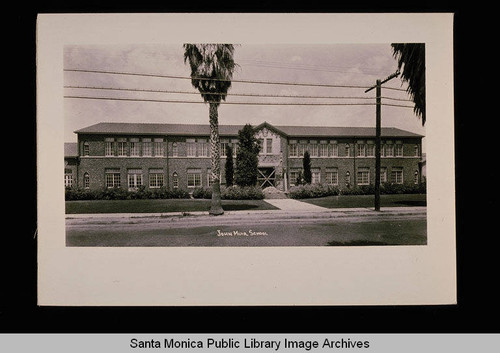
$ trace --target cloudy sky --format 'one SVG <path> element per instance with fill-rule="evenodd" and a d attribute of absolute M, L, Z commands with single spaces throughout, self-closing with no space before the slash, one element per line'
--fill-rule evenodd
<path fill-rule="evenodd" d="M 65 96 L 94 97 L 190 101 L 195 103 L 178 103 L 64 98 L 65 124 L 65 142 L 76 141 L 75 130 L 100 122 L 189 123 L 208 124 L 208 106 L 192 86 L 189 79 L 66 71 L 71 70 L 90 70 L 153 75 L 189 77 L 190 73 L 189 66 L 184 62 L 182 45 L 81 45 L 64 47 L 64 86 L 70 86 L 189 92 L 185 93 L 145 92 L 64 87 Z M 235 49 L 235 61 L 238 65 L 232 79 L 239 80 L 360 86 L 372 86 L 378 78 L 383 79 L 397 70 L 397 66 L 389 43 L 383 44 L 295 45 L 237 45 Z M 222 104 L 219 108 L 219 124 L 259 124 L 266 121 L 274 125 L 339 126 L 375 126 L 375 105 L 355 105 L 340 106 L 322 105 L 239 105 Z M 365 88 L 316 87 L 291 85 L 268 85 L 252 83 L 233 82 L 226 102 L 291 103 L 375 103 L 375 90 L 365 93 Z M 382 106 L 382 126 L 390 126 L 425 135 L 420 119 L 408 108 L 388 106 Z M 246 94 L 288 95 L 343 97 L 362 97 L 358 99 L 320 98 L 254 97 L 233 95 Z M 383 89 L 381 96 L 409 100 L 407 92 Z M 406 89 L 398 77 L 384 86 Z M 412 106 L 412 102 L 383 99 L 383 103 Z"/>

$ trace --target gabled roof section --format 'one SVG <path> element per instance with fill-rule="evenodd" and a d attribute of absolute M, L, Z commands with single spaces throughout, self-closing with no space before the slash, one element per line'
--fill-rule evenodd
<path fill-rule="evenodd" d="M 362 138 L 375 137 L 376 132 L 374 127 L 336 127 L 302 126 L 276 126 L 276 128 L 282 131 L 287 135 L 291 137 L 347 137 Z M 424 137 L 421 135 L 396 128 L 390 127 L 383 128 L 381 130 L 381 136 L 386 138 L 409 137 Z"/>
<path fill-rule="evenodd" d="M 78 147 L 77 143 L 64 143 L 64 157 L 78 157 Z"/>
<path fill-rule="evenodd" d="M 192 124 L 172 124 L 150 123 L 114 123 L 104 122 L 74 131 L 78 134 L 105 134 L 128 135 L 165 135 L 178 136 L 182 135 L 195 136 L 210 136 L 210 127 L 208 124 L 204 125 Z M 237 136 L 239 130 L 244 126 L 238 125 L 219 125 L 219 134 L 223 136 Z"/>
<path fill-rule="evenodd" d="M 172 124 L 150 123 L 114 123 L 104 122 L 74 131 L 78 134 L 101 134 L 124 135 L 159 135 L 182 136 L 210 136 L 210 128 L 208 124 L 204 125 L 194 124 Z M 375 137 L 375 127 L 336 127 L 314 126 L 275 126 L 267 122 L 254 126 L 254 130 L 259 130 L 265 127 L 283 136 L 292 138 L 323 137 L 339 137 L 366 138 Z M 391 127 L 382 127 L 380 136 L 388 138 L 396 138 L 411 137 L 420 138 L 424 136 L 422 135 Z M 219 134 L 222 136 L 238 136 L 238 131 L 242 129 L 244 125 L 219 125 Z"/>
<path fill-rule="evenodd" d="M 287 134 L 283 132 L 283 131 L 272 125 L 266 121 L 265 122 L 260 124 L 260 125 L 255 126 L 254 129 L 256 132 L 266 128 L 271 131 L 279 135 L 287 137 Z"/>

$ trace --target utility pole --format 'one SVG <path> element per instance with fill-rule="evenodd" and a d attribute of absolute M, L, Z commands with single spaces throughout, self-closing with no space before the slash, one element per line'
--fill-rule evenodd
<path fill-rule="evenodd" d="M 386 82 L 398 76 L 400 72 L 398 70 L 383 80 L 377 79 L 376 84 L 365 91 L 365 94 L 374 88 L 376 88 L 376 126 L 375 149 L 375 155 L 376 159 L 375 166 L 375 196 L 374 205 L 375 211 L 380 211 L 380 183 L 381 161 L 381 85 Z"/>

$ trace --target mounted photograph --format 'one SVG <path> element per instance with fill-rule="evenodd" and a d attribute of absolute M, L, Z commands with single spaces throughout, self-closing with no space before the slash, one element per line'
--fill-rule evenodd
<path fill-rule="evenodd" d="M 177 45 L 68 45 L 64 47 L 64 114 L 65 130 L 64 179 L 67 246 L 334 246 L 427 245 L 425 142 L 425 43 L 295 45 L 219 44 L 205 43 Z"/>
<path fill-rule="evenodd" d="M 41 14 L 37 20 L 37 236 L 38 304 L 61 306 L 411 305 L 456 303 L 456 284 L 453 61 L 453 14 L 191 14 Z"/>

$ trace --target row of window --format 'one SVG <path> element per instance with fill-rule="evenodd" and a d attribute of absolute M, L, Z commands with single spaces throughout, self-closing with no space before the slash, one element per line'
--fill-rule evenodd
<path fill-rule="evenodd" d="M 127 169 L 127 185 L 130 190 L 134 190 L 144 185 L 143 169 Z M 121 174 L 120 169 L 109 168 L 105 170 L 105 186 L 108 188 L 112 188 L 121 187 Z M 162 188 L 165 184 L 163 169 L 150 169 L 148 174 L 149 178 L 149 188 Z M 200 187 L 202 186 L 202 169 L 187 169 L 186 178 L 187 185 L 189 188 Z M 65 187 L 73 187 L 73 174 L 71 169 L 65 169 L 64 182 Z M 177 172 L 172 173 L 172 184 L 174 188 L 179 188 L 179 176 Z M 84 188 L 90 188 L 90 175 L 87 171 L 83 177 L 83 184 Z M 211 186 L 213 181 L 211 169 L 207 169 L 207 179 L 206 186 Z"/>
<path fill-rule="evenodd" d="M 130 138 L 128 141 L 124 138 L 105 138 L 105 156 L 158 157 L 165 157 L 164 142 L 163 138 L 144 138 L 140 142 L 139 138 Z M 303 157 L 305 152 L 308 151 L 311 157 L 339 157 L 339 145 L 334 141 L 299 141 L 292 140 L 288 146 L 289 152 L 289 157 Z M 210 145 L 207 139 L 196 139 L 186 139 L 186 157 L 210 157 Z M 352 157 L 354 148 L 357 157 L 375 157 L 375 144 L 371 141 L 367 143 L 347 144 L 343 145 L 344 151 L 343 155 L 347 157 Z M 381 145 L 381 156 L 386 157 L 403 157 L 403 143 L 385 143 Z M 220 145 L 220 155 L 226 157 L 228 146 L 231 146 L 233 151 L 233 157 L 237 155 L 238 139 L 222 139 Z M 273 139 L 269 138 L 265 139 L 258 139 L 261 150 L 260 154 L 273 154 Z M 172 153 L 173 157 L 179 157 L 179 144 L 174 142 L 172 145 Z M 90 156 L 90 147 L 88 142 L 83 142 L 83 156 Z M 414 145 L 414 156 L 419 158 L 420 154 L 419 145 Z"/>
<path fill-rule="evenodd" d="M 305 152 L 308 151 L 311 157 L 339 157 L 339 145 L 335 143 L 330 144 L 326 143 L 314 144 L 304 144 L 298 143 L 289 145 L 289 157 L 303 157 Z M 403 157 L 403 144 L 385 144 L 381 145 L 381 157 Z M 375 157 L 375 144 L 371 143 L 365 144 L 356 144 L 356 157 Z M 353 147 L 349 144 L 345 144 L 344 149 L 344 156 L 349 157 L 353 157 Z M 414 156 L 419 158 L 419 145 L 414 145 Z"/>
<path fill-rule="evenodd" d="M 144 185 L 143 173 L 142 169 L 127 169 L 127 185 L 130 190 L 134 190 Z M 121 187 L 121 176 L 120 169 L 105 169 L 105 187 L 110 188 Z M 187 169 L 186 176 L 186 183 L 188 188 L 202 187 L 202 169 Z M 149 178 L 149 188 L 160 188 L 165 185 L 163 169 L 150 169 L 148 174 Z M 358 167 L 356 174 L 356 181 L 357 185 L 370 185 L 370 168 L 366 167 Z M 325 183 L 331 185 L 339 185 L 339 174 L 337 168 L 326 168 L 325 173 Z M 398 184 L 403 184 L 403 167 L 391 167 L 390 182 Z M 291 169 L 289 175 L 290 185 L 296 185 L 300 176 L 301 169 Z M 65 187 L 73 187 L 73 175 L 71 169 L 65 169 L 64 182 Z M 312 168 L 312 183 L 317 184 L 321 183 L 321 170 L 318 168 Z M 388 182 L 387 167 L 381 167 L 380 183 Z M 174 188 L 179 188 L 179 176 L 177 172 L 172 173 L 172 184 Z M 83 184 L 84 188 L 90 188 L 90 175 L 86 171 L 83 178 Z M 213 181 L 211 169 L 207 169 L 207 180 L 205 186 L 211 186 Z M 352 184 L 351 175 L 348 170 L 344 176 L 344 184 Z M 413 175 L 415 184 L 419 183 L 419 174 L 416 170 Z"/>
<path fill-rule="evenodd" d="M 358 167 L 356 174 L 356 181 L 357 185 L 370 185 L 370 167 Z M 324 183 L 331 185 L 339 185 L 339 174 L 337 168 L 327 168 L 324 175 L 325 177 Z M 391 167 L 390 182 L 397 184 L 403 184 L 403 167 Z M 289 172 L 290 181 L 290 185 L 296 185 L 301 175 L 301 169 L 294 169 Z M 321 171 L 319 168 L 311 169 L 312 178 L 311 179 L 311 183 L 316 184 L 323 182 L 321 179 Z M 388 181 L 387 167 L 381 167 L 380 182 L 384 183 Z M 352 183 L 351 174 L 348 170 L 344 176 L 344 181 L 346 185 Z M 416 169 L 413 176 L 415 185 L 419 183 L 419 173 Z"/>

